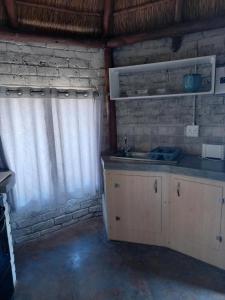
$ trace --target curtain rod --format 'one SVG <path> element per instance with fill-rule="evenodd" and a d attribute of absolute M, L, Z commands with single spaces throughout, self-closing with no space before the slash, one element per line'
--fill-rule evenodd
<path fill-rule="evenodd" d="M 100 95 L 99 90 L 96 88 L 79 89 L 65 88 L 42 88 L 22 87 L 0 87 L 0 92 L 4 91 L 6 95 L 10 95 L 15 94 L 13 95 L 21 96 L 24 94 L 30 94 L 31 96 L 35 95 L 39 95 L 44 96 L 52 93 L 56 93 L 57 96 L 64 95 L 62 96 L 68 97 L 73 94 L 77 96 L 81 95 L 82 96 L 87 97 L 91 91 L 94 95 L 98 96 Z"/>

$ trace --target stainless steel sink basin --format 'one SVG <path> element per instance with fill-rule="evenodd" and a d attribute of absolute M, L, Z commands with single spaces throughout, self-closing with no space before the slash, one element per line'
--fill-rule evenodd
<path fill-rule="evenodd" d="M 110 158 L 111 160 L 122 161 L 137 161 L 149 163 L 160 164 L 177 164 L 178 161 L 177 160 L 173 161 L 157 160 L 154 160 L 149 157 L 149 153 L 147 152 L 128 152 L 127 156 L 124 155 L 119 153 L 120 154 L 111 155 Z"/>

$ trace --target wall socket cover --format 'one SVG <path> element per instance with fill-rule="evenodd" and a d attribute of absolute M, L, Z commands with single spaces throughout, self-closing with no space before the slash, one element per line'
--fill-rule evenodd
<path fill-rule="evenodd" d="M 198 137 L 199 135 L 199 126 L 197 125 L 190 125 L 186 126 L 186 136 L 189 137 Z"/>

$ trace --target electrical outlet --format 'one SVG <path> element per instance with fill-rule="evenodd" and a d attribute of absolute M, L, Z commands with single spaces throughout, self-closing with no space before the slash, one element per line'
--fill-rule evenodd
<path fill-rule="evenodd" d="M 198 137 L 199 135 L 199 126 L 197 125 L 190 125 L 186 126 L 186 136 L 189 137 Z"/>

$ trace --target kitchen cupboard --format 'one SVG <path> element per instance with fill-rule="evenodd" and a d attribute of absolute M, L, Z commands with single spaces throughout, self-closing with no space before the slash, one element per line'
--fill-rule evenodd
<path fill-rule="evenodd" d="M 221 183 L 211 181 L 211 182 L 193 178 L 185 178 L 177 176 L 171 178 L 171 187 L 170 218 L 170 248 L 206 261 L 212 252 L 216 253 L 220 246 L 221 240 L 220 232 L 223 195 L 223 184 Z"/>
<path fill-rule="evenodd" d="M 109 238 L 115 240 L 124 240 L 132 242 L 151 243 L 160 244 L 162 229 L 162 178 L 153 174 L 128 174 L 125 172 L 109 172 L 106 177 L 106 187 L 107 201 L 108 217 L 109 227 L 108 225 Z"/>
<path fill-rule="evenodd" d="M 116 170 L 105 170 L 105 213 L 109 239 L 164 246 L 191 256 L 219 267 L 225 269 L 225 215 L 224 194 L 225 182 L 166 173 L 148 172 Z"/>
<path fill-rule="evenodd" d="M 219 236 L 220 240 L 220 246 L 221 250 L 224 254 L 225 257 L 225 198 L 224 196 L 222 203 L 222 208 L 221 221 L 221 225 L 220 238 Z"/>

